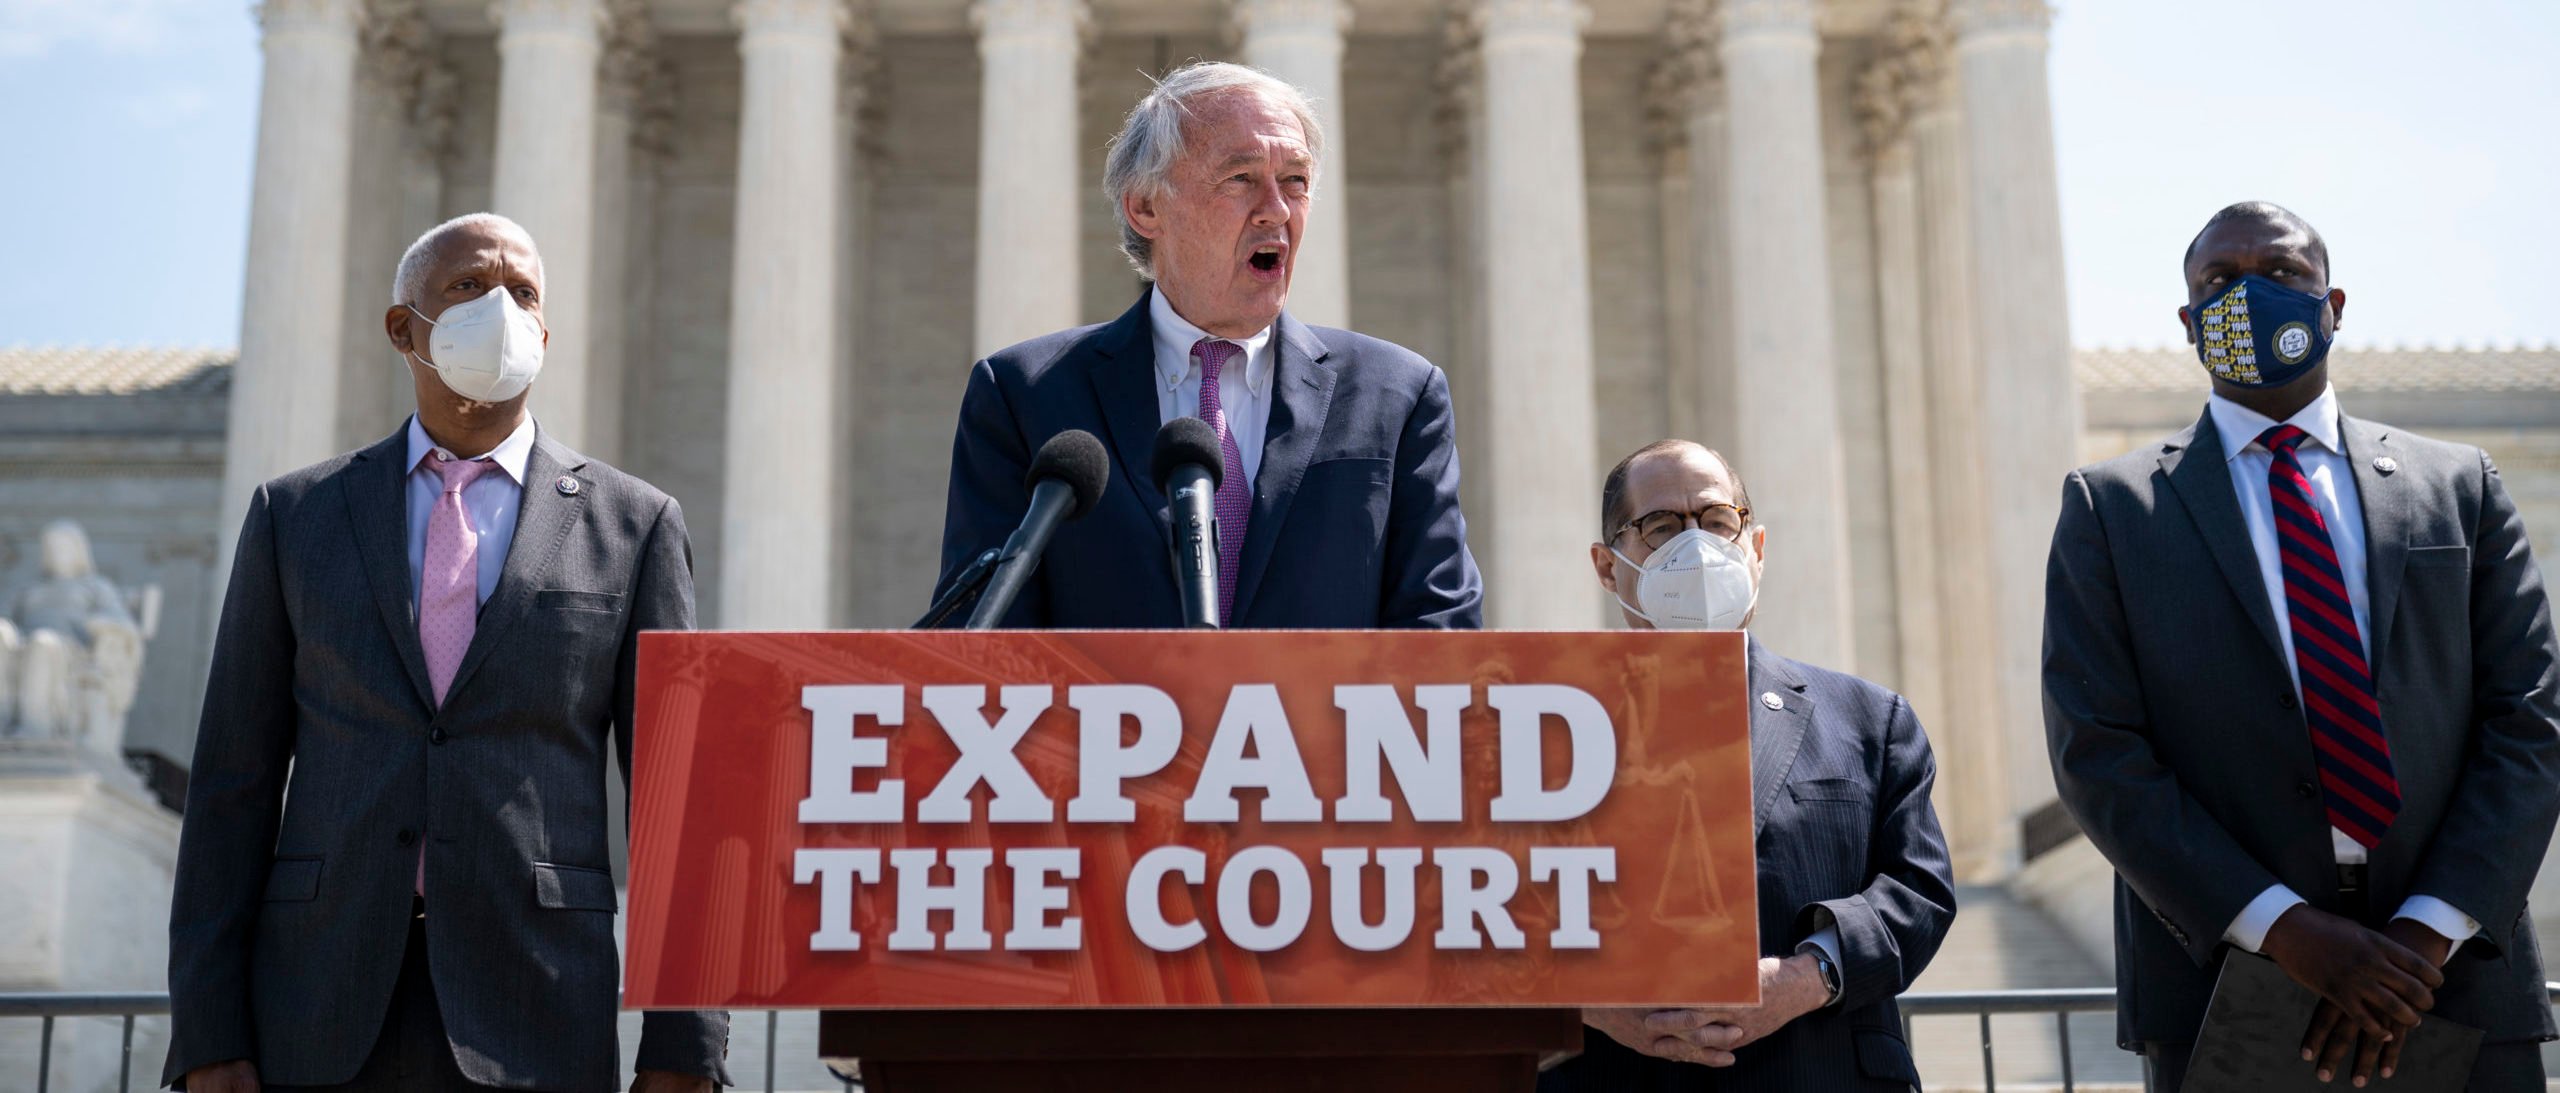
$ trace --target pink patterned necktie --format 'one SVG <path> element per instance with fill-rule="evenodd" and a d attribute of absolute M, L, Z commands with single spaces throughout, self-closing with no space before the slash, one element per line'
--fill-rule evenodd
<path fill-rule="evenodd" d="M 1214 500 L 1219 577 L 1220 625 L 1231 624 L 1241 552 L 1250 515 L 1251 496 L 1238 447 L 1230 429 L 1220 393 L 1220 378 L 1225 365 L 1244 353 L 1243 347 L 1225 340 L 1205 337 L 1193 345 L 1192 354 L 1201 366 L 1200 415 L 1219 439 L 1223 465 L 1221 481 Z"/>
<path fill-rule="evenodd" d="M 489 460 L 452 460 L 439 453 L 429 455 L 429 464 L 442 479 L 442 490 L 430 514 L 420 577 L 419 635 L 435 701 L 440 709 L 476 631 L 478 605 L 478 529 L 473 527 L 460 495 L 468 485 L 497 466 Z M 423 899 L 424 849 L 421 845 L 414 877 L 414 892 Z"/>
<path fill-rule="evenodd" d="M 436 452 L 428 460 L 442 480 L 442 489 L 429 518 L 420 579 L 419 634 L 435 702 L 441 707 L 475 633 L 478 608 L 478 529 L 473 527 L 461 496 L 465 487 L 497 466 L 488 460 L 451 460 Z"/>

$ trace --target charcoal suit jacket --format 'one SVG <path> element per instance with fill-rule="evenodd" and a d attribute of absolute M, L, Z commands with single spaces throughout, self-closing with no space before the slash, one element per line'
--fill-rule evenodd
<path fill-rule="evenodd" d="M 2322 910 L 2342 910 L 2333 843 L 2308 732 L 2216 424 L 2210 414 L 2174 438 L 2069 474 L 2049 559 L 2042 680 L 2049 753 L 2062 802 L 2117 872 L 2115 926 L 2120 1042 L 2194 1040 L 2227 947 L 2222 936 L 2250 901 L 2279 881 Z M 2360 495 L 2367 535 L 2368 661 L 2402 801 L 2395 820 L 2369 855 L 2367 903 L 2386 918 L 2413 892 L 2441 899 L 2483 925 L 2451 958 L 2433 1012 L 2507 1041 L 2551 1038 L 2553 1025 L 2526 896 L 2560 812 L 2560 664 L 2541 573 L 2495 467 L 2481 451 L 2342 415 L 2340 441 Z"/>
<path fill-rule="evenodd" d="M 249 1058 L 267 1084 L 322 1085 L 351 1081 L 367 1058 L 393 996 L 412 919 L 414 869 L 423 846 L 430 973 L 458 1065 L 471 1081 L 516 1089 L 619 1090 L 617 892 L 608 868 L 607 761 L 630 767 L 636 638 L 642 630 L 692 627 L 691 554 L 679 506 L 651 486 L 536 434 L 510 550 L 443 705 L 432 702 L 406 560 L 406 429 L 372 446 L 275 479 L 256 490 L 243 525 L 218 632 L 184 816 L 170 926 L 171 1041 L 164 1082 L 203 1064 Z M 637 1067 L 725 1078 L 726 1014 L 663 1012 L 646 1016 Z"/>
<path fill-rule="evenodd" d="M 1440 370 L 1407 349 L 1345 330 L 1309 327 L 1284 314 L 1276 320 L 1274 398 L 1241 555 L 1231 625 L 1240 628 L 1475 628 L 1481 624 L 1482 584 L 1467 545 L 1458 500 L 1459 465 L 1448 385 Z M 995 353 L 973 366 L 962 402 L 953 449 L 943 535 L 941 589 L 980 552 L 1003 543 L 1028 508 L 1024 473 L 1041 444 L 1069 428 L 1091 432 L 1111 450 L 1110 483 L 1091 512 L 1061 527 L 1028 586 L 1003 619 L 1005 627 L 1179 627 L 1182 608 L 1171 555 L 1168 501 L 1150 474 L 1154 438 L 1160 426 L 1149 301 L 1143 297 L 1116 321 L 1043 336 Z"/>
<path fill-rule="evenodd" d="M 1925 732 L 1903 698 L 1868 681 L 1780 657 L 1753 639 L 1749 656 L 1752 775 L 1761 952 L 1784 957 L 1824 925 L 1839 929 L 1843 996 L 1737 1051 L 1731 1067 L 1715 1068 L 1645 1056 L 1588 1027 L 1583 1054 L 1542 1074 L 1539 1093 L 1812 1093 L 1906 1091 L 1920 1083 L 1895 1002 L 1931 960 L 1954 921 L 1955 900 L 1950 862 L 1931 798 L 1936 766 Z"/>

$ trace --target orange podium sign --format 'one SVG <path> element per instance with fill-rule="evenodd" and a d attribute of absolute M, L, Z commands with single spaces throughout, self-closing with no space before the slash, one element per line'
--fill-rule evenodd
<path fill-rule="evenodd" d="M 1756 1004 L 1757 937 L 1744 638 L 1738 633 L 1533 632 L 899 631 L 831 633 L 648 633 L 640 639 L 625 1003 L 632 1008 L 1408 1007 Z"/>

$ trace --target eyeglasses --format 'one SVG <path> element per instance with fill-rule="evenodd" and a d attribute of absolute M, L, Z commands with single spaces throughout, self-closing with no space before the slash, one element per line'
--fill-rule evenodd
<path fill-rule="evenodd" d="M 1750 510 L 1722 503 L 1712 503 L 1693 513 L 1667 510 L 1649 512 L 1620 526 L 1612 535 L 1613 539 L 1633 529 L 1648 551 L 1659 549 L 1685 530 L 1697 528 L 1737 544 L 1749 524 Z"/>

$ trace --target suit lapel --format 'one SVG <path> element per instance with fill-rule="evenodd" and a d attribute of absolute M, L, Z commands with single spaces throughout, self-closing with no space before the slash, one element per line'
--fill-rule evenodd
<path fill-rule="evenodd" d="M 582 515 L 593 483 L 572 473 L 586 465 L 587 460 L 538 431 L 527 464 L 516 528 L 498 584 L 480 612 L 472 640 L 447 692 L 447 706 L 462 691 L 494 646 L 523 615 L 557 561 L 560 548 Z M 563 493 L 558 484 L 563 478 L 577 480 L 581 488 L 574 493 Z"/>
<path fill-rule="evenodd" d="M 1149 313 L 1152 287 L 1130 310 L 1098 332 L 1090 343 L 1092 354 L 1087 361 L 1087 375 L 1095 394 L 1117 471 L 1125 478 L 1146 511 L 1156 514 L 1157 523 L 1169 533 L 1165 496 L 1156 487 L 1151 473 L 1154 438 L 1162 423 L 1160 404 L 1153 386 L 1155 381 L 1152 326 Z"/>
<path fill-rule="evenodd" d="M 2284 655 L 2252 538 L 2239 506 L 2217 427 L 2208 411 L 2194 428 L 2167 442 L 2160 463 L 2162 472 L 2197 527 L 2226 582 L 2270 650 L 2282 661 Z"/>
<path fill-rule="evenodd" d="M 1750 737 L 1753 796 L 1753 829 L 1756 838 L 1790 772 L 1812 718 L 1814 701 L 1804 693 L 1807 685 L 1782 658 L 1770 653 L 1754 638 L 1749 641 Z M 1763 697 L 1775 695 L 1782 707 L 1772 710 Z"/>
<path fill-rule="evenodd" d="M 1255 478 L 1255 493 L 1246 539 L 1239 560 L 1239 576 L 1232 618 L 1244 620 L 1270 561 L 1276 540 L 1323 430 L 1337 380 L 1336 370 L 1326 362 L 1328 348 L 1305 326 L 1283 312 L 1276 322 L 1273 395 L 1261 460 Z"/>
<path fill-rule="evenodd" d="M 359 452 L 340 482 L 360 559 L 387 632 L 422 705 L 433 709 L 432 691 L 417 631 L 414 590 L 408 566 L 406 476 L 407 423 L 389 438 Z"/>
<path fill-rule="evenodd" d="M 2397 605 L 2411 530 L 2415 521 L 2411 497 L 2398 475 L 2384 475 L 2373 467 L 2376 460 L 2392 453 L 2391 434 L 2385 426 L 2341 415 L 2341 436 L 2344 455 L 2350 465 L 2359 492 L 2366 533 L 2368 596 L 2368 663 L 2378 668 L 2384 661 L 2382 647 Z"/>

